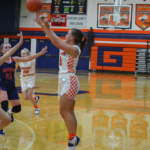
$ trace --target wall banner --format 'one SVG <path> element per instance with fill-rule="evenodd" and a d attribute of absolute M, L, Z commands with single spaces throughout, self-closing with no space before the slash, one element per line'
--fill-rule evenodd
<path fill-rule="evenodd" d="M 50 23 L 51 17 L 50 19 L 51 13 L 51 4 L 45 3 L 43 3 L 42 8 L 38 13 L 38 15 L 43 23 L 44 21 L 44 19 L 48 19 Z"/>
<path fill-rule="evenodd" d="M 67 17 L 67 15 L 52 15 L 51 24 L 51 26 L 61 26 L 66 27 Z"/>
<path fill-rule="evenodd" d="M 150 4 L 136 4 L 136 20 L 135 18 L 136 22 L 137 27 L 138 26 L 143 30 L 144 30 L 150 26 Z"/>
<path fill-rule="evenodd" d="M 86 28 L 87 26 L 87 16 L 83 15 L 67 15 L 67 27 L 75 27 Z"/>

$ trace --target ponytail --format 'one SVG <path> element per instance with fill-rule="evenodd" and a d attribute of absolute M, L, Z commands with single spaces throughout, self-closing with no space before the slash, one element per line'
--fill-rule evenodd
<path fill-rule="evenodd" d="M 87 37 L 85 36 L 81 30 L 74 28 L 71 29 L 72 33 L 72 36 L 76 37 L 75 38 L 75 43 L 76 45 L 80 45 L 81 53 L 79 57 L 80 58 L 82 54 L 87 41 Z"/>
<path fill-rule="evenodd" d="M 79 60 L 84 50 L 87 40 L 87 38 L 85 34 L 83 34 L 83 38 L 80 45 L 81 53 L 79 57 Z"/>

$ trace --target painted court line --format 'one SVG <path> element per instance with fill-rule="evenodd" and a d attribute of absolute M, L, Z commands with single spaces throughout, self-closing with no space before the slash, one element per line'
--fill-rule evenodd
<path fill-rule="evenodd" d="M 24 150 L 27 150 L 31 148 L 34 143 L 36 139 L 36 135 L 34 131 L 31 129 L 33 128 L 31 128 L 26 124 L 19 120 L 15 119 L 15 120 L 19 122 L 25 126 L 31 131 L 32 137 L 32 141 L 30 143 Z"/>

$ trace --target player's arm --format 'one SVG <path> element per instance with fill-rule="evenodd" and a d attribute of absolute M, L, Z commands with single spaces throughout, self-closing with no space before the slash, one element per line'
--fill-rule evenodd
<path fill-rule="evenodd" d="M 19 62 L 17 62 L 15 68 L 15 74 L 19 66 Z"/>
<path fill-rule="evenodd" d="M 47 35 L 50 39 L 54 46 L 55 46 L 69 54 L 71 57 L 75 58 L 79 56 L 79 50 L 75 47 L 73 47 L 73 46 L 66 43 L 55 34 L 51 29 L 50 27 L 47 33 L 46 32 Z"/>
<path fill-rule="evenodd" d="M 66 43 L 55 34 L 51 29 L 49 25 L 49 23 L 47 19 L 44 20 L 44 23 L 42 23 L 38 15 L 36 15 L 36 20 L 33 20 L 36 22 L 40 25 L 45 33 L 50 39 L 53 44 L 54 45 L 60 49 L 63 50 L 69 54 L 74 58 L 76 58 L 79 54 L 79 52 L 77 48 L 70 45 Z"/>
<path fill-rule="evenodd" d="M 47 52 L 46 49 L 47 51 L 47 46 L 40 51 L 42 52 L 37 53 L 37 54 L 25 57 L 13 57 L 16 62 L 27 62 L 32 60 L 42 55 Z"/>
<path fill-rule="evenodd" d="M 21 46 L 23 42 L 23 35 L 21 31 L 20 34 L 17 36 L 20 36 L 20 40 L 18 44 L 17 44 L 13 47 L 4 55 L 0 58 L 0 65 L 2 65 L 14 52 L 19 49 L 20 45 Z"/>
<path fill-rule="evenodd" d="M 31 62 L 31 73 L 25 74 L 23 74 L 23 77 L 27 76 L 31 76 L 35 75 L 35 63 L 33 59 Z"/>

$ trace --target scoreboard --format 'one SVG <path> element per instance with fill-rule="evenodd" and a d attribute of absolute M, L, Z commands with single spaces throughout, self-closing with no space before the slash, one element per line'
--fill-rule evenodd
<path fill-rule="evenodd" d="M 54 14 L 86 14 L 87 8 L 87 0 L 52 0 L 51 13 Z"/>

